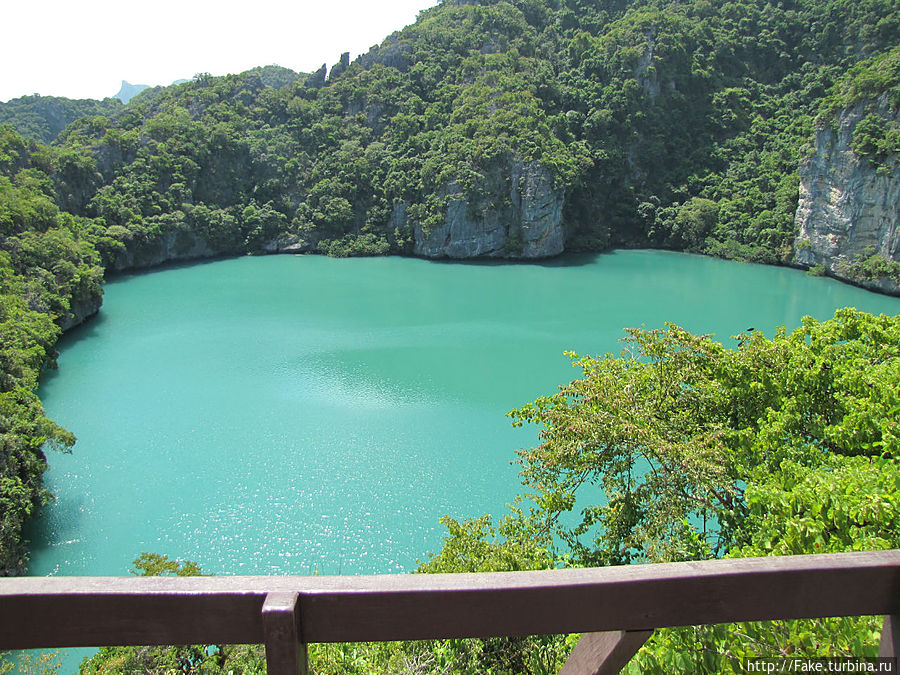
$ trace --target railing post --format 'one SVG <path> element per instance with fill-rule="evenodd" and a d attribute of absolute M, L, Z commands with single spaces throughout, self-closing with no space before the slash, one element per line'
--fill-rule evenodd
<path fill-rule="evenodd" d="M 262 609 L 262 616 L 265 640 L 267 671 L 270 675 L 307 675 L 308 670 L 306 645 L 301 640 L 298 605 L 299 592 L 270 592 L 266 596 Z"/>
<path fill-rule="evenodd" d="M 558 675 L 617 675 L 651 636 L 653 630 L 639 630 L 637 631 L 616 631 L 585 633 L 578 642 Z"/>
<path fill-rule="evenodd" d="M 887 615 L 884 617 L 879 648 L 879 657 L 896 657 L 900 656 L 900 615 Z"/>

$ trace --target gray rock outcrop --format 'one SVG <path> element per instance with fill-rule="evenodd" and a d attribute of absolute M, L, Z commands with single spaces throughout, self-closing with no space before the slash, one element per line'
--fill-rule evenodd
<path fill-rule="evenodd" d="M 564 191 L 553 186 L 549 172 L 537 162 L 525 162 L 512 158 L 509 162 L 484 176 L 474 190 L 464 192 L 458 184 L 452 182 L 445 190 L 447 205 L 443 223 L 426 231 L 421 225 L 415 225 L 413 253 L 422 257 L 460 259 L 490 257 L 529 259 L 544 258 L 557 255 L 563 251 L 565 240 L 562 218 Z M 406 220 L 405 206 L 396 206 L 393 221 Z"/>
<path fill-rule="evenodd" d="M 70 306 L 69 313 L 60 323 L 60 327 L 63 332 L 67 331 L 83 323 L 90 318 L 97 314 L 102 304 L 102 295 L 96 295 L 95 297 L 78 299 L 73 299 Z"/>
<path fill-rule="evenodd" d="M 263 251 L 267 253 L 304 253 L 312 251 L 314 247 L 312 243 L 299 235 L 286 233 L 279 235 L 263 245 Z"/>
<path fill-rule="evenodd" d="M 895 157 L 888 157 L 880 167 L 853 152 L 851 143 L 856 126 L 871 110 L 871 102 L 862 102 L 838 112 L 835 124 L 817 131 L 814 152 L 800 166 L 800 198 L 796 216 L 797 236 L 794 243 L 794 263 L 804 267 L 823 266 L 830 275 L 887 293 L 900 294 L 900 284 L 888 274 L 866 279 L 854 273 L 854 264 L 876 254 L 888 263 L 900 261 L 900 164 Z M 879 114 L 893 121 L 898 121 L 897 113 L 891 112 L 886 101 L 880 101 L 874 106 Z"/>
<path fill-rule="evenodd" d="M 188 232 L 170 232 L 148 241 L 136 243 L 130 243 L 116 259 L 112 266 L 115 271 L 154 267 L 172 261 L 186 261 L 213 257 L 227 253 L 227 251 L 218 251 L 211 247 L 208 242 Z"/>

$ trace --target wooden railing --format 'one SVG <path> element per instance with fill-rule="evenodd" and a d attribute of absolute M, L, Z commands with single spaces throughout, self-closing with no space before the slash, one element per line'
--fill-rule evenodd
<path fill-rule="evenodd" d="M 900 640 L 900 550 L 823 555 L 722 560 L 600 568 L 478 574 L 282 577 L 25 577 L 0 579 L 0 650 L 113 645 L 224 644 L 265 643 L 269 675 L 306 673 L 306 643 L 380 641 L 570 633 L 585 633 L 562 670 L 565 674 L 618 672 L 656 628 L 741 621 L 886 614 L 880 649 L 883 656 L 896 656 Z"/>

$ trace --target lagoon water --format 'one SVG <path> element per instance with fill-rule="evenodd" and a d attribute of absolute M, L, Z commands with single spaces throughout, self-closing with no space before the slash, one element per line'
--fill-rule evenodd
<path fill-rule="evenodd" d="M 100 316 L 60 341 L 59 371 L 45 378 L 39 391 L 49 415 L 75 433 L 79 439 L 71 455 L 51 454 L 47 485 L 58 496 L 31 528 L 33 575 L 123 575 L 142 551 L 197 561 L 206 572 L 218 574 L 348 574 L 408 571 L 441 545 L 443 514 L 459 518 L 502 513 L 519 488 L 514 450 L 534 443 L 536 429 L 512 429 L 504 413 L 577 376 L 563 352 L 618 353 L 624 326 L 660 327 L 667 321 L 724 339 L 752 326 L 771 336 L 776 326 L 796 327 L 805 313 L 824 320 L 845 304 L 878 313 L 900 313 L 900 301 L 799 272 L 665 252 L 630 251 L 534 264 L 440 263 L 400 258 L 340 259 L 306 256 L 244 258 L 173 268 L 122 278 L 109 282 Z"/>

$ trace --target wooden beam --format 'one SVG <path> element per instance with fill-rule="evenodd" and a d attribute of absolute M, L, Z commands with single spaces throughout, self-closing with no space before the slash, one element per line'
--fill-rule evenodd
<path fill-rule="evenodd" d="M 266 593 L 228 592 L 201 584 L 145 584 L 146 578 L 26 578 L 35 583 L 37 588 L 24 594 L 6 594 L 7 580 L 0 578 L 0 649 L 19 648 L 93 647 L 107 645 L 249 644 L 262 644 L 264 640 L 261 611 Z M 176 582 L 185 578 L 166 578 L 165 582 Z"/>
<path fill-rule="evenodd" d="M 900 615 L 895 614 L 893 615 L 887 615 L 884 617 L 879 649 L 879 657 L 896 657 L 900 656 Z"/>
<path fill-rule="evenodd" d="M 857 557 L 852 554 L 741 559 L 485 575 L 416 575 L 393 577 L 348 601 L 344 590 L 324 589 L 304 593 L 301 612 L 307 642 L 364 641 L 598 632 L 614 630 L 646 630 L 660 627 L 743 621 L 900 613 L 887 608 L 900 606 L 900 550 L 886 555 L 876 552 Z"/>
<path fill-rule="evenodd" d="M 576 645 L 563 667 L 559 675 L 617 675 L 651 636 L 652 630 L 643 631 L 613 631 L 584 634 Z"/>
<path fill-rule="evenodd" d="M 0 579 L 0 649 L 109 645 L 228 643 L 264 643 L 262 607 L 268 593 L 298 593 L 303 642 L 377 641 L 640 630 L 670 626 L 743 621 L 900 613 L 900 550 L 838 554 L 757 558 L 546 571 L 469 574 L 285 577 L 21 577 Z"/>
<path fill-rule="evenodd" d="M 270 675 L 307 675 L 308 671 L 306 645 L 302 643 L 297 608 L 300 593 L 274 592 L 267 594 L 261 610 L 265 640 L 267 671 Z"/>

